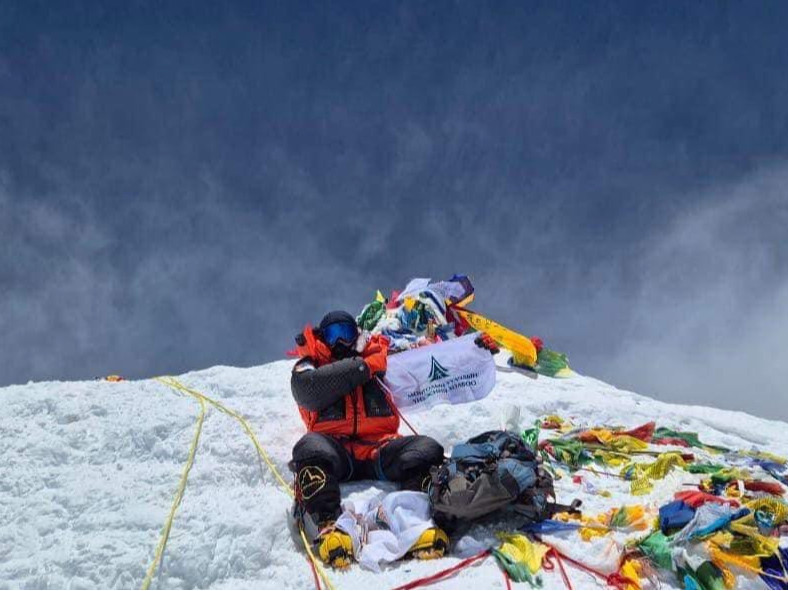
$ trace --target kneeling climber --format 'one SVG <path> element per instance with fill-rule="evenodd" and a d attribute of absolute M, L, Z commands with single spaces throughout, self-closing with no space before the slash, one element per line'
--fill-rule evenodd
<path fill-rule="evenodd" d="M 387 344 L 384 337 L 373 336 L 361 344 L 359 329 L 353 316 L 346 312 L 336 311 L 326 314 L 317 329 L 308 328 L 297 337 L 299 359 L 292 371 L 291 388 L 308 431 L 295 445 L 290 466 L 295 474 L 296 517 L 316 547 L 317 553 L 324 562 L 335 567 L 348 567 L 353 556 L 351 537 L 336 527 L 335 523 L 340 514 L 340 482 L 367 479 L 395 481 L 408 490 L 426 490 L 430 468 L 442 464 L 444 448 L 433 439 L 425 436 L 402 436 L 398 435 L 399 415 L 380 381 L 387 368 Z M 448 541 L 446 534 L 439 527 L 426 530 L 408 553 L 418 558 L 437 558 L 444 554 Z"/>

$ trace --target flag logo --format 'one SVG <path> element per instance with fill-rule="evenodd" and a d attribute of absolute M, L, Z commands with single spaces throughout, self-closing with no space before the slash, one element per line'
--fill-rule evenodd
<path fill-rule="evenodd" d="M 430 382 L 442 379 L 448 377 L 449 373 L 432 355 L 431 357 L 431 369 L 428 378 Z"/>

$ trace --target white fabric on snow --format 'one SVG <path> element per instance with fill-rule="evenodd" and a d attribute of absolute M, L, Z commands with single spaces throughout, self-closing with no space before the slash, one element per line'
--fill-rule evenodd
<path fill-rule="evenodd" d="M 393 562 L 403 557 L 419 538 L 425 530 L 435 526 L 430 516 L 428 496 L 424 493 L 412 491 L 396 491 L 359 503 L 346 502 L 343 506 L 344 510 L 337 522 L 337 527 L 348 533 L 353 540 L 355 556 L 361 566 L 372 571 L 379 572 L 384 564 Z"/>

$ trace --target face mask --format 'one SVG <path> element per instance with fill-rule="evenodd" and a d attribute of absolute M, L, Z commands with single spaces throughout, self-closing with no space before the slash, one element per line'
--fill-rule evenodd
<path fill-rule="evenodd" d="M 338 342 L 331 348 L 332 356 L 337 360 L 349 358 L 355 355 L 356 351 L 354 347 L 347 344 L 343 342 Z"/>

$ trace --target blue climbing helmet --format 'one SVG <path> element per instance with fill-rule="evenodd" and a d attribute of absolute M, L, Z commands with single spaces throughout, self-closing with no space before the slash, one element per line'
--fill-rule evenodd
<path fill-rule="evenodd" d="M 346 357 L 354 347 L 358 339 L 359 331 L 355 318 L 347 312 L 343 311 L 332 311 L 325 315 L 321 321 L 318 328 L 320 338 L 331 350 L 334 355 L 340 357 Z"/>

